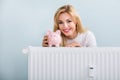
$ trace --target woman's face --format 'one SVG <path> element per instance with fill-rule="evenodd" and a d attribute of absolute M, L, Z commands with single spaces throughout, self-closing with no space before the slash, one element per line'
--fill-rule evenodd
<path fill-rule="evenodd" d="M 59 28 L 64 35 L 68 38 L 74 38 L 77 32 L 76 31 L 76 24 L 71 15 L 67 13 L 61 13 L 58 19 L 58 22 Z"/>

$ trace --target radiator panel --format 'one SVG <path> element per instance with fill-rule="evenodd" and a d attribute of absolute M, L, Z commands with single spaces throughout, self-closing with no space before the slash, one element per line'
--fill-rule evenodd
<path fill-rule="evenodd" d="M 111 47 L 105 48 L 54 48 L 56 47 L 52 48 L 35 47 L 31 47 L 29 48 L 28 59 L 28 79 L 31 80 L 120 80 L 120 48 L 109 48 Z M 89 70 L 90 66 L 91 66 L 95 69 Z M 91 77 L 90 71 L 92 71 L 92 75 L 94 75 Z"/>

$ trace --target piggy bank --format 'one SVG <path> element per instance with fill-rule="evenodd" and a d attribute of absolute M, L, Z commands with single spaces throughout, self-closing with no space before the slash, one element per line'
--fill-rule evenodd
<path fill-rule="evenodd" d="M 51 47 L 59 47 L 61 42 L 61 35 L 60 37 L 61 33 L 60 30 L 58 30 L 55 32 L 48 31 L 47 33 L 48 39 L 48 46 Z"/>

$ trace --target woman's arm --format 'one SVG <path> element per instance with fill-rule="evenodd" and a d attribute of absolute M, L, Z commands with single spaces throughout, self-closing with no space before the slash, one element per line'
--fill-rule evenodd
<path fill-rule="evenodd" d="M 66 47 L 81 47 L 80 43 L 76 42 L 72 42 L 72 43 L 66 45 Z"/>

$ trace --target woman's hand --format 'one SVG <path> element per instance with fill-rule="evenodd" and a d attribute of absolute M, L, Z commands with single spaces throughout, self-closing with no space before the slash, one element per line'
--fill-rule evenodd
<path fill-rule="evenodd" d="M 66 45 L 66 47 L 81 47 L 80 43 L 76 42 L 72 42 L 72 43 Z"/>
<path fill-rule="evenodd" d="M 42 44 L 43 47 L 48 47 L 48 36 L 44 36 Z"/>

